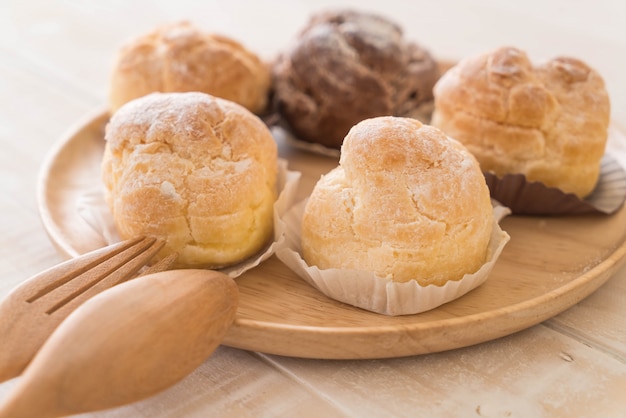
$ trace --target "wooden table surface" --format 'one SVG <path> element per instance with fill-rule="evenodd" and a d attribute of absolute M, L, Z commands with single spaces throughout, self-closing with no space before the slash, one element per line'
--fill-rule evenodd
<path fill-rule="evenodd" d="M 26 278 L 61 261 L 39 219 L 35 192 L 39 168 L 56 141 L 81 118 L 106 104 L 108 76 L 114 53 L 124 40 L 148 31 L 158 24 L 187 18 L 203 28 L 230 36 L 269 59 L 290 39 L 312 13 L 337 4 L 383 13 L 403 26 L 407 35 L 428 47 L 438 57 L 455 59 L 508 44 L 526 50 L 535 61 L 559 55 L 573 55 L 586 61 L 604 76 L 612 103 L 612 119 L 618 124 L 626 127 L 626 1 L 527 0 L 518 2 L 442 0 L 429 2 L 387 1 L 203 1 L 86 1 L 0 0 L 0 172 L 0 297 Z M 321 360 L 281 357 L 222 346 L 192 374 L 171 389 L 136 404 L 88 415 L 102 417 L 403 417 L 427 416 L 497 417 L 626 417 L 626 268 L 622 268 L 596 292 L 564 312 L 536 326 L 498 340 L 440 353 L 383 360 Z M 0 385 L 0 403 L 15 383 L 16 379 Z M 616 143 L 610 145 L 618 154 L 626 149 L 626 144 Z"/>

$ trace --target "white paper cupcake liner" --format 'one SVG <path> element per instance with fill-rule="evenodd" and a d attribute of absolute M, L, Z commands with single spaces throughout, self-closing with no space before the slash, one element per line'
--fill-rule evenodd
<path fill-rule="evenodd" d="M 273 255 L 278 248 L 285 244 L 285 228 L 280 218 L 294 205 L 301 173 L 287 169 L 287 161 L 279 158 L 277 182 L 278 197 L 274 205 L 274 234 L 273 241 L 257 254 L 237 264 L 223 268 L 218 270 L 233 278 L 239 277 L 247 271 L 257 266 Z M 121 240 L 115 226 L 113 218 L 108 206 L 105 201 L 104 196 L 103 185 L 86 191 L 76 200 L 77 212 L 103 241 L 103 245 L 108 245 Z"/>
<path fill-rule="evenodd" d="M 281 124 L 280 116 L 274 113 L 265 120 L 266 125 L 270 128 L 272 134 L 276 139 L 281 139 L 290 146 L 297 149 L 316 154 L 335 158 L 339 158 L 340 154 L 340 149 L 329 147 L 324 145 L 303 140 L 297 137 L 287 128 Z M 425 124 L 429 124 L 434 106 L 434 101 L 424 103 L 410 113 L 402 116 L 418 119 Z"/>
<path fill-rule="evenodd" d="M 328 157 L 339 158 L 340 154 L 340 150 L 338 149 L 327 147 L 321 144 L 304 141 L 296 137 L 286 129 L 280 126 L 271 126 L 271 132 L 274 138 L 281 139 L 290 146 L 291 146 L 297 149 Z"/>
<path fill-rule="evenodd" d="M 308 266 L 301 255 L 301 223 L 306 201 L 302 201 L 290 209 L 281 220 L 286 230 L 286 238 L 285 245 L 276 251 L 276 256 L 299 276 L 328 297 L 362 309 L 390 316 L 415 314 L 430 310 L 460 297 L 483 283 L 488 277 L 510 236 L 500 228 L 499 221 L 510 212 L 508 208 L 495 204 L 494 209 L 494 227 L 489 244 L 487 260 L 479 270 L 456 281 L 449 281 L 443 286 L 428 285 L 422 287 L 416 280 L 400 283 L 378 277 L 373 272 L 347 269 L 328 269 L 322 270 L 314 266 Z"/>

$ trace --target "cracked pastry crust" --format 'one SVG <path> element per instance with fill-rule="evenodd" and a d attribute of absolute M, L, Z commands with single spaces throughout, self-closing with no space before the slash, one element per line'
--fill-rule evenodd
<path fill-rule="evenodd" d="M 603 80 L 599 74 L 583 62 L 575 58 L 559 57 L 535 67 L 523 51 L 510 47 L 503 47 L 491 52 L 464 59 L 442 76 L 434 88 L 435 108 L 431 123 L 462 143 L 475 155 L 484 171 L 501 175 L 521 173 L 530 181 L 538 181 L 584 198 L 592 191 L 599 177 L 600 163 L 605 148 L 610 115 L 610 104 Z"/>
<path fill-rule="evenodd" d="M 425 125 L 414 119 L 394 117 L 378 117 L 363 121 L 353 127 L 344 140 L 339 165 L 319 180 L 306 205 L 302 223 L 302 255 L 309 265 L 325 269 L 334 268 L 368 270 L 397 282 L 404 282 L 414 279 L 424 286 L 430 284 L 441 285 L 478 270 L 485 261 L 493 223 L 493 213 L 488 189 L 477 161 L 460 143 L 447 137 L 438 129 Z"/>
<path fill-rule="evenodd" d="M 438 65 L 428 51 L 416 44 L 405 39 L 401 28 L 393 22 L 379 15 L 348 10 L 315 14 L 289 48 L 282 52 L 275 61 L 272 70 L 274 90 L 273 103 L 285 126 L 299 139 L 339 149 L 343 139 L 353 125 L 367 118 L 386 115 L 418 117 L 423 120 L 430 117 L 432 109 L 432 89 L 439 76 Z"/>
<path fill-rule="evenodd" d="M 153 92 L 183 92 L 196 91 L 206 93 L 239 103 L 255 114 L 263 113 L 266 109 L 270 85 L 270 74 L 268 66 L 255 54 L 236 41 L 222 35 L 203 32 L 187 21 L 158 27 L 152 32 L 131 40 L 119 50 L 111 73 L 109 99 L 112 113 L 126 102 Z"/>
<path fill-rule="evenodd" d="M 163 237 L 167 242 L 159 257 L 178 252 L 178 267 L 223 267 L 243 260 L 261 250 L 271 237 L 273 228 L 273 205 L 276 197 L 277 147 L 268 129 L 259 118 L 235 103 L 202 93 L 154 93 L 129 102 L 114 114 L 106 128 L 106 146 L 102 164 L 102 176 L 105 187 L 105 196 L 122 239 L 142 235 Z"/>

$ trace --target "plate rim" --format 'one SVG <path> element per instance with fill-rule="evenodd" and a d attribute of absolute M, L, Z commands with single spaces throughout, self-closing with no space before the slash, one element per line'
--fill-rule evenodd
<path fill-rule="evenodd" d="M 47 187 L 52 169 L 56 164 L 60 154 L 64 151 L 73 140 L 77 140 L 78 134 L 89 126 L 97 123 L 110 117 L 110 113 L 107 107 L 101 106 L 83 115 L 67 129 L 61 135 L 54 143 L 42 161 L 36 180 L 36 201 L 40 219 L 43 226 L 51 242 L 63 258 L 74 258 L 81 254 L 74 249 L 62 239 L 62 234 L 60 230 L 53 221 L 46 202 Z"/>

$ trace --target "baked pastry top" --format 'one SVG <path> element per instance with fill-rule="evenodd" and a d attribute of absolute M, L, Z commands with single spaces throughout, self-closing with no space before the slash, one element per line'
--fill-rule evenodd
<path fill-rule="evenodd" d="M 477 161 L 460 143 L 447 137 L 439 130 L 411 118 L 379 117 L 362 121 L 351 129 L 343 143 L 339 165 L 319 180 L 306 205 L 302 223 L 302 254 L 308 264 L 323 269 L 337 268 L 373 271 L 380 277 L 402 282 L 414 279 L 424 286 L 430 284 L 442 285 L 449 280 L 457 280 L 478 270 L 485 261 L 494 219 L 489 192 Z"/>
<path fill-rule="evenodd" d="M 535 67 L 524 52 L 516 48 L 503 47 L 493 51 L 463 60 L 443 75 L 434 88 L 435 108 L 431 123 L 462 143 L 476 156 L 483 170 L 499 175 L 523 173 L 530 182 L 535 180 L 583 198 L 592 191 L 599 177 L 600 161 L 604 153 L 610 116 L 610 104 L 603 80 L 596 71 L 580 60 L 567 57 L 555 58 Z"/>
<path fill-rule="evenodd" d="M 254 53 L 235 40 L 222 35 L 204 32 L 187 21 L 157 27 L 151 32 L 128 41 L 118 52 L 111 74 L 109 96 L 110 107 L 113 112 L 126 102 L 153 92 L 183 92 L 196 91 L 206 93 L 239 103 L 253 113 L 260 114 L 266 110 L 270 85 L 270 76 L 269 67 Z"/>
<path fill-rule="evenodd" d="M 159 256 L 178 253 L 178 267 L 220 267 L 236 263 L 258 252 L 271 238 L 273 227 L 273 205 L 276 197 L 277 147 L 268 129 L 258 117 L 236 103 L 198 92 L 182 93 L 153 93 L 127 103 L 114 114 L 106 128 L 106 146 L 102 164 L 102 176 L 105 187 L 105 196 L 120 236 L 126 238 L 142 235 L 161 237 L 167 241 Z"/>

